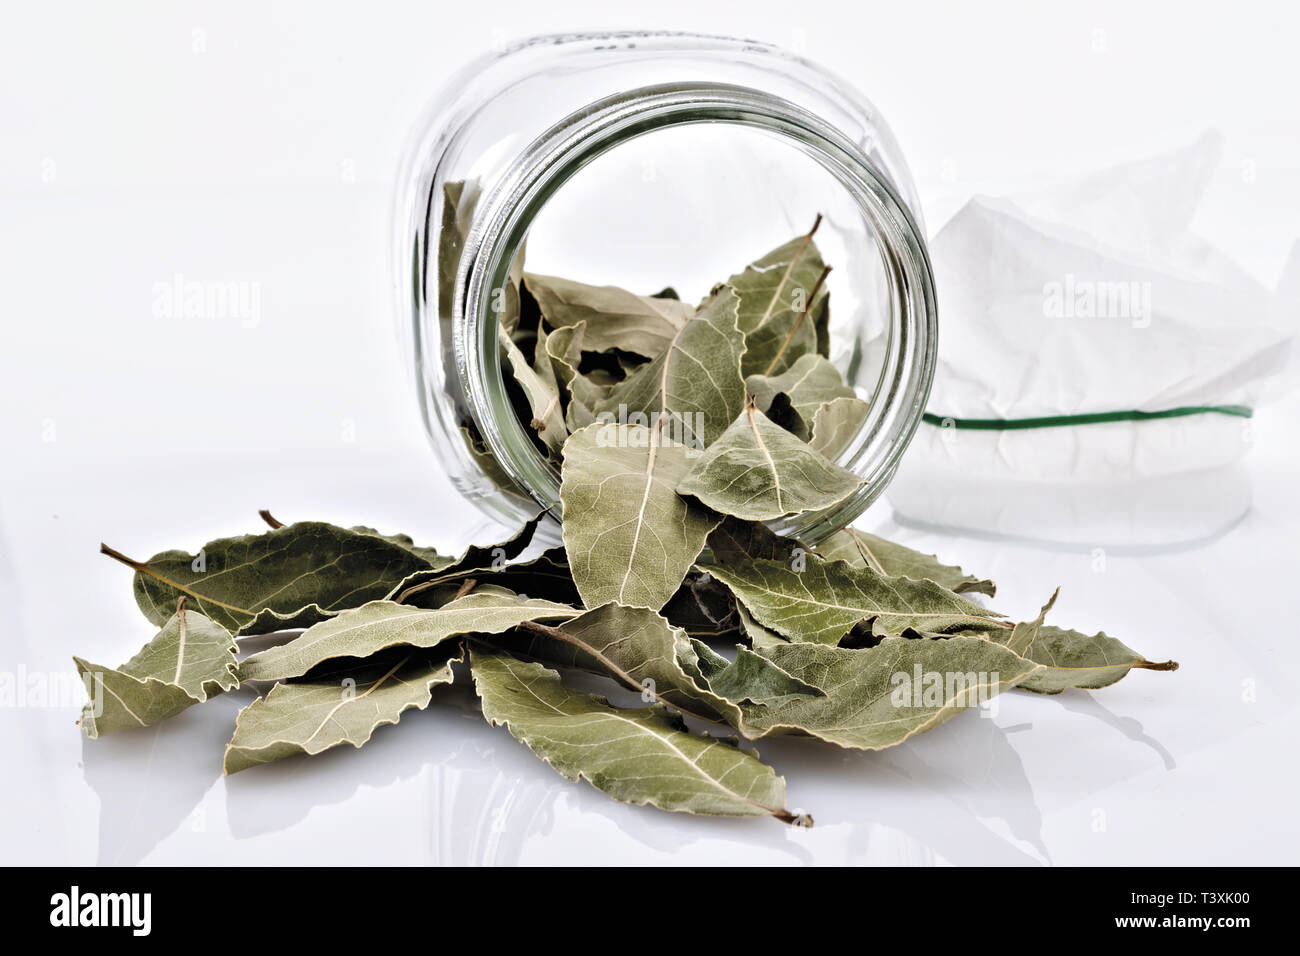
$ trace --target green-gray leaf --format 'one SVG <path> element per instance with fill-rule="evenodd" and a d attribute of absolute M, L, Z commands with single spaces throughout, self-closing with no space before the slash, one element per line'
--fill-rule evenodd
<path fill-rule="evenodd" d="M 718 512 L 753 521 L 769 520 L 828 507 L 856 492 L 864 483 L 856 476 L 823 457 L 762 415 L 751 402 L 720 438 L 695 463 L 677 489 L 681 494 L 693 496 Z"/>
<path fill-rule="evenodd" d="M 1176 670 L 1179 665 L 1176 661 L 1151 662 L 1118 640 L 1102 632 L 1093 635 L 1045 625 L 1044 618 L 1054 605 L 1057 595 L 1053 594 L 1036 619 L 1016 625 L 1013 631 L 982 636 L 1005 644 L 1008 649 L 1043 667 L 1020 685 L 1023 689 L 1044 694 L 1058 694 L 1069 688 L 1098 689 L 1117 682 L 1134 669 L 1167 671 Z"/>
<path fill-rule="evenodd" d="M 725 516 L 719 525 L 709 534 L 708 545 L 714 559 L 725 564 L 744 564 L 758 558 L 780 561 L 793 561 L 806 554 L 808 549 L 795 539 L 779 536 L 764 524 Z"/>
<path fill-rule="evenodd" d="M 756 651 L 761 651 L 774 646 L 790 643 L 789 639 L 757 623 L 742 604 L 738 609 L 738 617 L 742 633 L 749 639 L 752 646 Z"/>
<path fill-rule="evenodd" d="M 135 569 L 134 587 L 137 603 L 147 618 L 161 627 L 171 616 L 181 595 L 187 598 L 191 607 L 228 629 L 243 635 L 311 625 L 346 609 L 384 596 L 408 575 L 429 567 L 427 559 L 395 542 L 369 533 L 360 533 L 320 522 L 299 522 L 261 534 L 219 539 L 206 543 L 198 555 L 176 550 L 159 553 L 143 564 L 104 550 Z"/>
<path fill-rule="evenodd" d="M 563 620 L 579 613 L 566 605 L 493 591 L 484 593 L 470 593 L 436 609 L 423 609 L 379 600 L 316 624 L 291 641 L 248 656 L 239 666 L 240 680 L 277 681 L 302 676 L 324 661 L 339 658 L 365 658 L 397 645 L 429 649 L 448 639 L 471 633 L 500 634 L 527 620 Z"/>
<path fill-rule="evenodd" d="M 529 363 L 525 355 L 502 329 L 499 336 L 500 345 L 514 378 L 524 392 L 532 417 L 529 424 L 549 450 L 558 451 L 563 444 L 568 432 L 561 406 L 558 388 L 544 380 Z"/>
<path fill-rule="evenodd" d="M 809 437 L 818 410 L 824 405 L 838 398 L 854 398 L 854 391 L 845 384 L 839 370 L 825 358 L 814 353 L 799 356 L 788 369 L 777 375 L 751 375 L 746 380 L 746 386 L 760 409 L 769 414 L 772 402 L 780 394 L 786 394 L 804 429 L 803 438 Z"/>
<path fill-rule="evenodd" d="M 796 678 L 783 670 L 769 658 L 742 647 L 736 647 L 736 658 L 730 661 L 713 651 L 709 646 L 698 640 L 691 640 L 695 656 L 686 660 L 694 665 L 687 668 L 699 686 L 735 704 L 756 704 L 766 706 L 778 706 L 797 698 L 802 699 L 825 696 L 821 689 Z M 743 733 L 751 734 L 752 730 L 743 724 L 743 715 L 740 727 Z"/>
<path fill-rule="evenodd" d="M 930 581 L 886 577 L 869 568 L 855 568 L 843 562 L 825 562 L 812 554 L 791 563 L 761 559 L 744 564 L 720 565 L 707 569 L 713 576 L 727 584 L 758 622 L 796 641 L 835 645 L 856 625 L 869 622 L 876 635 L 897 635 L 908 629 L 938 633 L 962 629 L 1011 629 L 996 614 L 968 601 Z"/>
<path fill-rule="evenodd" d="M 768 648 L 763 654 L 787 674 L 820 690 L 824 696 L 812 698 L 795 697 L 771 706 L 746 708 L 746 723 L 764 733 L 806 733 L 846 748 L 874 750 L 893 746 L 918 733 L 932 729 L 961 711 L 1025 680 L 1039 668 L 993 642 L 974 638 L 957 637 L 939 640 L 891 638 L 872 648 L 852 649 L 801 643 Z"/>
<path fill-rule="evenodd" d="M 198 613 L 182 609 L 172 616 L 151 642 L 119 669 L 104 668 L 73 658 L 92 699 L 82 712 L 81 726 L 90 738 L 118 730 L 151 725 L 210 697 L 238 686 L 234 638 L 226 629 Z"/>
<path fill-rule="evenodd" d="M 883 575 L 931 580 L 956 593 L 982 593 L 992 597 L 997 589 L 994 582 L 967 574 L 959 567 L 942 564 L 934 555 L 926 554 L 874 535 L 850 527 L 833 534 L 816 547 L 816 551 L 827 561 L 841 560 L 855 567 L 868 567 Z"/>
<path fill-rule="evenodd" d="M 837 458 L 848 446 L 850 442 L 859 432 L 867 416 L 869 409 L 868 403 L 856 397 L 839 397 L 819 407 L 812 418 L 810 445 L 816 450 L 829 458 Z"/>
<path fill-rule="evenodd" d="M 458 646 L 433 652 L 410 652 L 390 661 L 371 663 L 299 683 L 277 684 L 267 695 L 240 711 L 233 736 L 226 749 L 223 770 L 227 774 L 299 754 L 313 755 L 346 742 L 360 748 L 379 726 L 396 723 L 403 712 L 413 707 L 422 710 L 429 704 L 433 687 L 453 681 L 452 659 L 463 659 L 463 649 Z"/>
<path fill-rule="evenodd" d="M 686 448 L 663 440 L 661 430 L 634 425 L 596 423 L 573 434 L 565 444 L 562 472 L 563 535 L 575 584 L 587 607 L 594 608 L 609 602 L 659 609 L 672 597 L 701 550 L 718 517 L 682 499 L 674 490 L 689 468 Z"/>
<path fill-rule="evenodd" d="M 791 240 L 771 251 L 726 281 L 741 297 L 739 328 L 747 333 L 757 328 L 781 310 L 801 310 L 823 270 L 825 265 L 812 237 L 820 223 L 820 218 L 808 234 Z M 824 292 L 818 301 L 825 298 Z"/>
<path fill-rule="evenodd" d="M 605 699 L 564 688 L 557 673 L 539 664 L 522 662 L 507 655 L 474 648 L 471 652 L 471 668 L 485 717 L 492 725 L 505 725 L 510 733 L 569 780 L 585 779 L 618 801 L 638 805 L 651 805 L 667 810 L 719 816 L 773 816 L 786 822 L 810 825 L 812 820 L 786 811 L 784 781 L 752 755 L 723 740 L 689 733 L 680 719 L 663 708 L 614 709 Z"/>
<path fill-rule="evenodd" d="M 1179 667 L 1177 661 L 1150 662 L 1118 640 L 1102 632 L 1092 635 L 1043 624 L 1029 649 L 1027 657 L 1044 668 L 1021 685 L 1024 689 L 1045 694 L 1057 694 L 1068 688 L 1096 689 L 1108 686 L 1122 679 L 1132 669 L 1171 671 Z"/>
<path fill-rule="evenodd" d="M 441 554 L 435 547 L 416 545 L 412 537 L 404 533 L 390 534 L 383 534 L 376 529 L 366 526 L 352 526 L 349 530 L 357 533 L 378 537 L 404 548 L 433 567 L 444 567 L 454 562 L 456 558 Z"/>
<path fill-rule="evenodd" d="M 566 423 L 572 432 L 595 422 L 595 407 L 609 395 L 610 386 L 598 384 L 579 371 L 582 350 L 585 340 L 586 321 L 574 325 L 555 329 L 545 337 L 546 353 L 561 387 L 567 396 Z"/>
<path fill-rule="evenodd" d="M 736 325 L 738 300 L 734 291 L 725 286 L 718 288 L 694 318 L 687 322 L 656 357 L 618 384 L 598 406 L 597 413 L 607 413 L 624 422 L 627 414 L 661 415 L 678 433 L 678 441 L 691 440 L 702 448 L 715 440 L 745 405 L 746 391 L 740 369 L 744 343 Z"/>
<path fill-rule="evenodd" d="M 741 718 L 739 709 L 694 680 L 693 673 L 698 672 L 694 646 L 686 633 L 650 609 L 608 604 L 556 626 L 529 624 L 519 630 L 529 641 L 520 647 L 526 656 L 568 667 L 575 667 L 607 675 L 642 693 L 644 701 L 664 703 L 687 713 L 707 719 L 724 719 L 733 724 Z"/>
<path fill-rule="evenodd" d="M 459 557 L 441 560 L 436 566 L 422 569 L 407 576 L 391 588 L 384 598 L 404 603 L 421 594 L 452 582 L 458 584 L 468 577 L 506 569 L 508 562 L 519 556 L 528 546 L 544 516 L 538 515 L 527 522 L 516 532 L 498 545 L 470 545 Z"/>
<path fill-rule="evenodd" d="M 450 320 L 454 295 L 454 287 L 465 240 L 469 232 L 472 217 L 482 190 L 476 181 L 444 182 L 443 191 L 443 211 L 440 234 L 441 243 L 438 256 L 438 291 L 439 311 L 444 320 Z"/>
<path fill-rule="evenodd" d="M 523 277 L 526 288 L 536 298 L 543 316 L 552 328 L 573 326 L 583 321 L 588 324 L 583 348 L 598 352 L 617 348 L 653 358 L 663 352 L 693 315 L 693 308 L 675 299 L 640 296 L 614 286 L 597 286 L 529 272 Z"/>
<path fill-rule="evenodd" d="M 812 318 L 806 313 L 785 309 L 776 313 L 755 329 L 745 334 L 745 349 L 741 369 L 746 378 L 757 376 L 768 377 L 785 375 L 801 357 L 815 354 L 817 346 L 816 329 Z"/>

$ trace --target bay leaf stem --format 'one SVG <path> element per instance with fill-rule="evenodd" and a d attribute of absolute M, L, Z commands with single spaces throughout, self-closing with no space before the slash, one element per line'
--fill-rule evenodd
<path fill-rule="evenodd" d="M 805 303 L 780 348 L 773 357 L 763 374 L 767 376 L 772 375 L 777 364 L 787 349 L 808 313 L 832 267 L 828 265 L 823 269 L 815 283 L 813 288 Z"/>
<path fill-rule="evenodd" d="M 818 213 L 812 227 L 803 239 L 787 267 L 763 315 L 758 324 L 760 325 L 769 319 L 784 289 L 798 262 L 806 250 L 822 221 L 822 215 Z"/>

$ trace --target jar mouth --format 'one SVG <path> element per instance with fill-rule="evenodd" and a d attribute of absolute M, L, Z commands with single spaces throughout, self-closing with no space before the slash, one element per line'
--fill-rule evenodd
<path fill-rule="evenodd" d="M 600 100 L 556 123 L 519 155 L 495 188 L 481 200 L 481 216 L 467 237 L 456 282 L 454 336 L 456 365 L 471 416 L 491 452 L 510 479 L 559 519 L 560 470 L 539 452 L 512 408 L 499 358 L 498 321 L 493 290 L 505 287 L 516 255 L 541 208 L 583 167 L 622 143 L 664 128 L 707 123 L 728 123 L 777 135 L 820 164 L 852 197 L 876 239 L 890 293 L 882 368 L 861 429 L 838 458 L 838 463 L 867 480 L 859 491 L 831 508 L 770 523 L 774 530 L 812 545 L 851 523 L 883 492 L 921 419 L 934 374 L 937 318 L 932 270 L 920 231 L 905 204 L 860 148 L 831 126 L 795 104 L 751 88 L 723 84 L 693 83 L 647 86 Z"/>

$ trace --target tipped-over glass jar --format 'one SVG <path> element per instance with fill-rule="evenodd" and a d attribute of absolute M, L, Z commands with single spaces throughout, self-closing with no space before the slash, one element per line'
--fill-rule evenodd
<path fill-rule="evenodd" d="M 496 519 L 515 524 L 541 505 L 559 517 L 560 470 L 514 410 L 498 342 L 503 290 L 518 289 L 517 264 L 526 242 L 530 270 L 649 292 L 670 285 L 696 300 L 774 247 L 820 223 L 816 242 L 833 271 L 825 278 L 832 300 L 825 353 L 867 408 L 858 428 L 844 442 L 835 460 L 865 481 L 858 492 L 830 508 L 778 521 L 774 527 L 811 545 L 854 520 L 886 487 L 922 415 L 933 373 L 936 342 L 935 294 L 914 185 L 890 132 L 869 103 L 837 78 L 799 57 L 763 44 L 720 37 L 657 33 L 540 36 L 481 59 L 461 71 L 430 107 L 416 130 L 399 184 L 395 257 L 401 321 L 412 353 L 424 424 L 457 489 Z"/>

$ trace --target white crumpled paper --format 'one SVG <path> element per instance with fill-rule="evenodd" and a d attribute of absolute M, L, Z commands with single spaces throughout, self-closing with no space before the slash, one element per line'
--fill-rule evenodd
<path fill-rule="evenodd" d="M 946 422 L 921 425 L 888 494 L 901 519 L 964 529 L 1079 543 L 1158 543 L 1213 534 L 1237 519 L 1249 504 L 1248 484 L 1238 462 L 1250 447 L 1251 419 L 1211 412 L 1166 419 L 989 431 L 954 427 L 969 419 L 1011 420 L 1081 414 L 1230 406 L 1254 408 L 1285 391 L 1295 381 L 1300 244 L 1294 247 L 1278 292 L 1264 287 L 1188 226 L 1220 160 L 1221 139 L 1210 133 L 1186 150 L 1094 174 L 1057 191 L 1011 198 L 976 198 L 963 207 L 930 243 L 940 310 L 939 364 L 927 411 Z"/>

